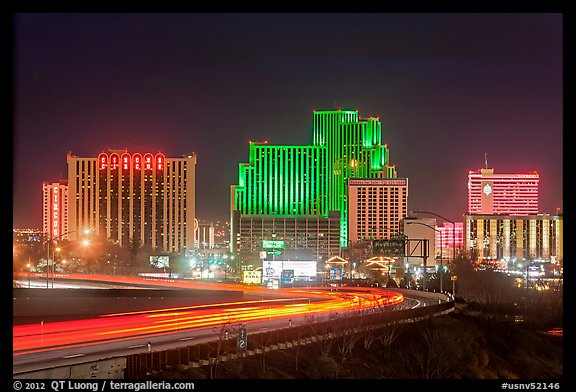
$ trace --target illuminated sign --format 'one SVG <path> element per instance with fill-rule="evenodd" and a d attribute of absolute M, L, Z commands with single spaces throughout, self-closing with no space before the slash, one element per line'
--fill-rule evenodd
<path fill-rule="evenodd" d="M 146 153 L 143 157 L 139 152 L 132 155 L 125 153 L 120 157 L 118 154 L 114 153 L 109 156 L 102 152 L 98 157 L 98 170 L 107 170 L 109 163 L 111 170 L 114 170 L 121 166 L 122 171 L 129 171 L 131 165 L 134 171 L 139 171 L 143 169 L 150 172 L 154 168 L 159 171 L 163 171 L 165 168 L 166 157 L 161 153 L 159 153 L 155 156 L 150 153 Z"/>
<path fill-rule="evenodd" d="M 53 189 L 53 199 L 52 208 L 53 212 L 52 216 L 53 218 L 53 223 L 52 236 L 54 237 L 58 237 L 59 235 L 59 208 L 58 193 L 59 189 L 56 185 Z"/>
<path fill-rule="evenodd" d="M 490 214 L 494 213 L 494 205 L 495 199 L 494 199 L 496 195 L 494 191 L 494 185 L 492 181 L 482 181 L 481 184 L 482 193 L 481 194 L 480 213 L 485 214 Z"/>
<path fill-rule="evenodd" d="M 134 154 L 133 157 L 133 167 L 135 171 L 137 171 L 141 170 L 142 158 L 140 154 Z"/>
<path fill-rule="evenodd" d="M 262 248 L 265 249 L 284 249 L 284 241 L 282 240 L 263 240 L 262 244 Z"/>
<path fill-rule="evenodd" d="M 99 170 L 106 170 L 108 163 L 108 158 L 106 154 L 105 153 L 101 153 L 98 158 L 99 166 Z"/>
<path fill-rule="evenodd" d="M 384 239 L 382 240 L 373 240 L 373 254 L 376 256 L 399 257 L 404 256 L 405 250 L 405 239 Z"/>
<path fill-rule="evenodd" d="M 343 273 L 343 269 L 341 268 L 331 268 L 330 271 L 330 279 L 337 280 L 342 280 Z"/>
<path fill-rule="evenodd" d="M 169 256 L 150 256 L 150 264 L 155 267 L 158 268 L 169 268 Z"/>
<path fill-rule="evenodd" d="M 261 284 L 262 278 L 262 271 L 243 271 L 243 283 L 246 284 L 257 284 L 257 285 Z"/>
<path fill-rule="evenodd" d="M 119 164 L 119 158 L 117 154 L 113 154 L 110 156 L 111 164 L 111 168 L 112 170 L 116 170 L 118 168 Z"/>
<path fill-rule="evenodd" d="M 317 261 L 284 261 L 274 260 L 272 261 L 264 261 L 263 264 L 264 275 L 267 279 L 274 278 L 280 279 L 283 270 L 293 270 L 294 277 L 315 277 L 317 274 Z"/>
<path fill-rule="evenodd" d="M 294 270 L 289 269 L 285 269 L 281 271 L 281 282 L 285 284 L 292 284 L 294 281 Z"/>
<path fill-rule="evenodd" d="M 153 157 L 152 154 L 148 154 L 150 153 L 144 155 L 144 166 L 145 170 L 152 170 L 153 161 Z"/>
<path fill-rule="evenodd" d="M 122 170 L 125 171 L 129 171 L 130 163 L 130 155 L 128 154 L 123 154 L 121 160 L 122 158 Z"/>
<path fill-rule="evenodd" d="M 378 185 L 380 186 L 385 185 L 389 185 L 406 186 L 406 179 L 353 179 L 349 179 L 349 185 Z"/>
<path fill-rule="evenodd" d="M 156 155 L 156 169 L 159 170 L 163 170 L 164 168 L 164 155 L 159 153 L 159 154 Z"/>

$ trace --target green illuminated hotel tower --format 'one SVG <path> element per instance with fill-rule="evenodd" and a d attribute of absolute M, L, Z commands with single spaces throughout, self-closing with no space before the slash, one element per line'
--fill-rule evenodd
<path fill-rule="evenodd" d="M 335 254 L 334 244 L 344 247 L 348 245 L 348 215 L 347 182 L 349 178 L 397 178 L 395 165 L 390 165 L 388 146 L 381 144 L 382 134 L 380 121 L 377 117 L 359 118 L 357 110 L 314 111 L 313 136 L 313 146 L 293 146 L 270 145 L 266 142 L 250 142 L 249 163 L 239 163 L 239 184 L 231 186 L 231 248 L 232 252 L 255 251 L 270 232 L 282 232 L 288 248 L 291 244 L 294 249 L 317 247 L 316 253 Z M 331 230 L 336 222 L 338 231 Z M 251 230 L 257 225 L 257 232 Z"/>

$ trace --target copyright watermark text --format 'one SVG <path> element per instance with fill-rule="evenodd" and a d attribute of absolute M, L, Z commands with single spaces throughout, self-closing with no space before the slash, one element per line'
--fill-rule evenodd
<path fill-rule="evenodd" d="M 104 380 L 93 381 L 71 380 L 37 381 L 22 381 L 18 380 L 13 382 L 13 389 L 16 391 L 48 391 L 59 392 L 70 391 L 85 392 L 102 392 L 125 391 L 137 392 L 147 390 L 176 390 L 181 391 L 194 390 L 195 386 L 193 382 L 177 382 L 155 381 L 132 382 Z"/>

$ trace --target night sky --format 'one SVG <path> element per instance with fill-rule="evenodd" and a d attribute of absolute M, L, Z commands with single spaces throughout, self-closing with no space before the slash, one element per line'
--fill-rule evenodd
<path fill-rule="evenodd" d="M 163 152 L 168 158 L 197 153 L 196 212 L 198 219 L 225 220 L 229 217 L 229 188 L 238 181 L 238 162 L 248 162 L 248 140 L 268 140 L 269 144 L 311 145 L 313 110 L 356 109 L 361 117 L 376 116 L 382 121 L 383 143 L 387 143 L 399 177 L 409 178 L 409 210 L 428 210 L 460 222 L 467 207 L 467 174 L 484 166 L 484 152 L 496 173 L 540 172 L 540 212 L 551 213 L 563 206 L 562 86 L 563 74 L 562 14 L 467 14 L 14 14 L 14 88 L 13 227 L 42 228 L 42 182 L 67 178 L 66 153 L 93 158 L 103 151 L 127 148 L 129 153 Z"/>

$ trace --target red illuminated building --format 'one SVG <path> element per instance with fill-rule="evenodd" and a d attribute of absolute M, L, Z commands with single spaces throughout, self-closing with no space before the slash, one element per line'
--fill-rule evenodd
<path fill-rule="evenodd" d="M 170 252 L 181 252 L 194 249 L 195 191 L 195 172 L 196 158 L 195 154 L 178 158 L 167 158 L 161 153 L 137 153 L 129 154 L 127 150 L 109 150 L 108 153 L 103 152 L 96 158 L 80 158 L 69 154 L 67 159 L 69 184 L 70 204 L 69 222 L 70 230 L 80 233 L 86 228 L 94 230 L 97 235 L 103 235 L 123 246 L 128 246 L 132 241 L 141 246 L 148 245 L 154 249 Z"/>

